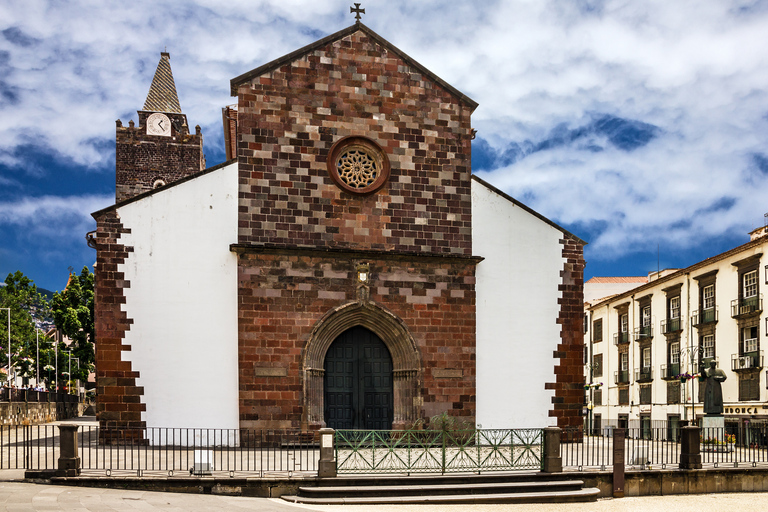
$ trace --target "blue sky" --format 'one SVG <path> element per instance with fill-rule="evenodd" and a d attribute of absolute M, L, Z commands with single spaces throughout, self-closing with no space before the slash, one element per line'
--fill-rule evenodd
<path fill-rule="evenodd" d="M 763 225 L 768 195 L 768 1 L 667 1 L 531 0 L 471 2 L 428 0 L 377 0 L 363 3 L 365 24 L 480 104 L 472 118 L 479 135 L 473 145 L 473 172 L 588 241 L 586 278 L 596 275 L 643 275 L 658 267 L 683 267 L 748 241 L 747 231 Z M 84 233 L 96 227 L 89 213 L 114 203 L 114 142 L 116 118 L 127 123 L 143 105 L 161 51 L 168 50 L 181 104 L 191 125 L 202 125 L 208 166 L 224 161 L 221 108 L 235 101 L 229 95 L 229 79 L 354 23 L 347 1 L 276 0 L 87 2 L 83 1 L 6 0 L 0 4 L 0 277 L 20 269 L 41 287 L 56 290 L 65 286 L 68 266 L 77 270 L 93 263 L 96 253 L 85 245 Z"/>

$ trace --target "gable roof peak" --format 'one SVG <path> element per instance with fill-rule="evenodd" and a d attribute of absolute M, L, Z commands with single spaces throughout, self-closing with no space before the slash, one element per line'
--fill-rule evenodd
<path fill-rule="evenodd" d="M 230 82 L 230 90 L 231 96 L 237 96 L 238 86 L 266 73 L 273 71 L 284 65 L 299 59 L 320 48 L 357 32 L 363 32 L 374 41 L 399 57 L 409 65 L 415 68 L 422 74 L 440 85 L 467 104 L 473 112 L 478 106 L 476 102 L 449 84 L 411 57 L 375 32 L 359 20 L 345 29 L 329 35 L 281 57 L 234 78 Z"/>
<path fill-rule="evenodd" d="M 159 62 L 143 108 L 144 111 L 149 111 L 169 113 L 182 113 L 170 65 L 170 55 L 166 52 L 161 52 L 161 57 Z"/>

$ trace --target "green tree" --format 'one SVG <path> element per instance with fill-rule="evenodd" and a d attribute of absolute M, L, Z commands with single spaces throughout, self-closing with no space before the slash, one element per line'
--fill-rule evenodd
<path fill-rule="evenodd" d="M 89 373 L 93 371 L 95 356 L 94 348 L 95 338 L 94 311 L 94 274 L 85 266 L 79 275 L 71 274 L 65 290 L 55 293 L 51 302 L 51 309 L 56 327 L 73 342 L 69 347 L 73 359 L 71 379 L 78 379 L 82 382 L 86 381 Z M 68 352 L 60 353 L 59 358 L 59 370 L 68 366 Z M 74 358 L 78 358 L 79 366 L 75 363 Z"/>
<path fill-rule="evenodd" d="M 32 280 L 27 277 L 19 270 L 14 273 L 9 273 L 4 282 L 6 286 L 0 287 L 0 308 L 10 308 L 11 351 L 11 378 L 14 374 L 24 377 L 34 376 L 36 365 L 36 341 L 37 337 L 34 316 L 45 317 L 48 313 L 48 305 L 45 299 L 38 291 Z M 8 366 L 8 311 L 0 309 L 0 352 L 3 358 L 0 362 L 0 366 Z"/>

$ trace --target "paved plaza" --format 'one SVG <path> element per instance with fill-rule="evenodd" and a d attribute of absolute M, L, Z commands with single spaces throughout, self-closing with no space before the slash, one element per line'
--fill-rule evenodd
<path fill-rule="evenodd" d="M 538 512 L 546 511 L 561 512 L 647 512 L 651 511 L 700 512 L 704 510 L 763 510 L 768 498 L 768 493 L 740 493 L 604 499 L 591 503 L 542 504 L 442 505 L 417 505 L 311 506 L 290 504 L 278 499 L 250 498 L 161 492 L 73 487 L 36 484 L 19 481 L 23 476 L 23 471 L 0 471 L 0 512 L 138 512 L 202 512 L 223 511 L 296 512 L 311 510 L 326 512 L 360 512 L 373 510 L 383 512 Z"/>

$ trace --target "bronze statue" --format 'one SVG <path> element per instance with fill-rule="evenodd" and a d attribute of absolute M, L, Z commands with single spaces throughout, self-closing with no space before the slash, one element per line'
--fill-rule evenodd
<path fill-rule="evenodd" d="M 721 383 L 727 378 L 723 370 L 716 368 L 716 362 L 711 360 L 709 369 L 702 370 L 701 375 L 706 378 L 705 382 L 706 386 L 704 392 L 704 413 L 708 415 L 722 415 L 723 411 L 723 399 Z"/>

